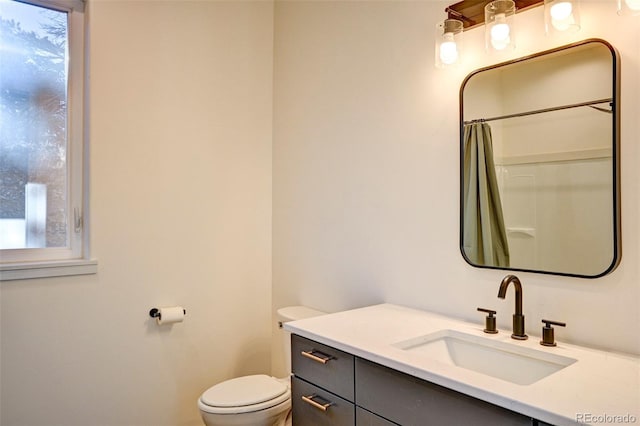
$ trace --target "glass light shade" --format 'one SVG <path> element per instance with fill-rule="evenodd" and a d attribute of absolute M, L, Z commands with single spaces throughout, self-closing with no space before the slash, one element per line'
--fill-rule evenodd
<path fill-rule="evenodd" d="M 463 21 L 452 19 L 448 19 L 436 25 L 435 44 L 435 63 L 438 68 L 443 68 L 455 65 L 459 60 L 462 48 L 462 43 Z"/>
<path fill-rule="evenodd" d="M 573 32 L 580 29 L 579 2 L 578 0 L 544 0 L 545 14 L 545 29 L 547 34 L 550 34 L 560 32 Z"/>
<path fill-rule="evenodd" d="M 490 52 L 495 52 L 509 50 L 515 48 L 515 24 L 514 26 L 516 6 L 514 0 L 495 0 L 485 6 L 485 39 L 486 49 Z"/>
<path fill-rule="evenodd" d="M 640 16 L 640 0 L 618 0 L 618 15 L 623 15 Z"/>

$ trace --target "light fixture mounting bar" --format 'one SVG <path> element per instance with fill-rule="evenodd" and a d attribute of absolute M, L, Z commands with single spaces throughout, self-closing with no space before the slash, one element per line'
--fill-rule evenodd
<path fill-rule="evenodd" d="M 464 26 L 464 30 L 470 29 L 483 24 L 485 19 L 484 14 L 484 9 L 487 4 L 491 2 L 490 0 L 464 0 L 449 6 L 445 9 L 449 19 L 457 19 L 462 21 Z M 516 13 L 535 6 L 542 5 L 545 0 L 514 0 L 516 5 Z"/>

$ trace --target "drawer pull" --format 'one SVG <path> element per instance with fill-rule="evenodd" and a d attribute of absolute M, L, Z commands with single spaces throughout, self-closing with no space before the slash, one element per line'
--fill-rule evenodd
<path fill-rule="evenodd" d="M 301 354 L 303 356 L 320 363 L 325 364 L 330 360 L 335 358 L 333 356 L 327 355 L 317 351 L 313 350 L 309 351 L 302 351 Z"/>
<path fill-rule="evenodd" d="M 331 406 L 335 403 L 327 401 L 320 397 L 314 394 L 308 396 L 304 396 L 304 395 L 301 397 L 303 401 L 311 405 L 316 408 L 326 412 L 330 406 Z M 318 402 L 313 399 L 316 399 L 322 402 Z"/>

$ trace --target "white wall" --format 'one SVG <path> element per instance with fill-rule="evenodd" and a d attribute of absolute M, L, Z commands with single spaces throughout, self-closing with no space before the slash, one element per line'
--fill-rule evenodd
<path fill-rule="evenodd" d="M 99 261 L 98 275 L 1 283 L 2 426 L 201 425 L 196 403 L 201 392 L 216 382 L 236 375 L 267 371 L 270 365 L 271 313 L 271 162 L 273 5 L 268 2 L 203 2 L 93 1 L 89 4 L 91 88 L 91 209 L 92 253 Z M 184 304 L 188 315 L 183 323 L 160 328 L 147 316 L 153 306 Z"/>
<path fill-rule="evenodd" d="M 497 308 L 500 327 L 509 328 L 514 301 L 511 290 L 505 301 L 497 299 L 498 284 L 506 272 L 473 268 L 465 263 L 459 251 L 458 90 L 466 74 L 479 67 L 591 37 L 605 38 L 619 49 L 622 59 L 622 191 L 623 253 L 621 265 L 607 277 L 591 280 L 519 272 L 524 288 L 524 309 L 530 334 L 539 336 L 542 317 L 568 322 L 567 328 L 556 332 L 559 340 L 640 354 L 639 325 L 640 279 L 638 238 L 640 234 L 640 155 L 638 144 L 640 33 L 639 18 L 618 17 L 614 1 L 582 1 L 582 31 L 574 35 L 544 37 L 543 10 L 539 7 L 519 14 L 518 50 L 508 56 L 491 56 L 484 53 L 482 28 L 465 32 L 464 62 L 458 70 L 437 70 L 433 64 L 433 29 L 448 2 L 276 2 L 275 14 L 273 261 L 273 306 L 300 303 L 331 312 L 380 302 L 389 302 L 436 311 L 482 323 L 476 307 Z"/>

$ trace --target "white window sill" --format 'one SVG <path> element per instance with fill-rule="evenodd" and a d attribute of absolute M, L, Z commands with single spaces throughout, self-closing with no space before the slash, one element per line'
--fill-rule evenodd
<path fill-rule="evenodd" d="M 6 281 L 27 279 L 53 277 L 80 275 L 97 274 L 97 259 L 82 259 L 80 260 L 56 261 L 24 263 L 5 265 L 0 265 L 0 281 Z"/>

